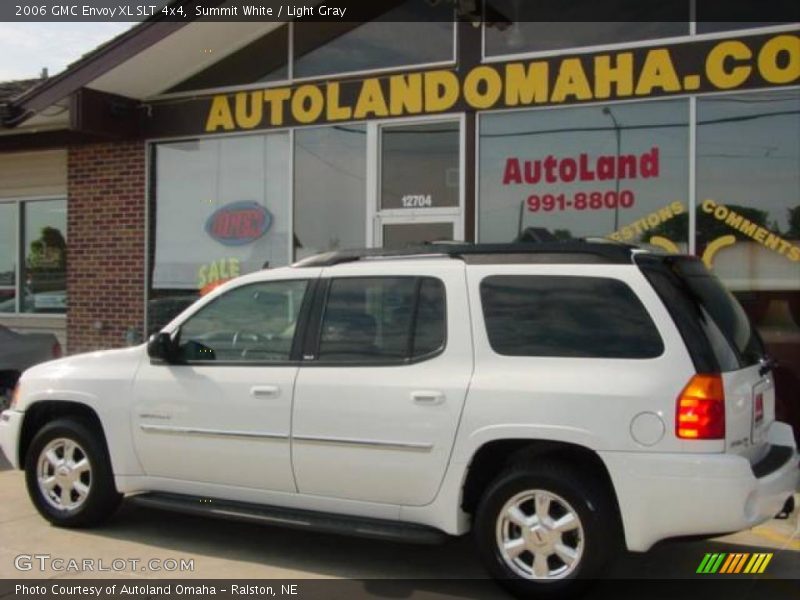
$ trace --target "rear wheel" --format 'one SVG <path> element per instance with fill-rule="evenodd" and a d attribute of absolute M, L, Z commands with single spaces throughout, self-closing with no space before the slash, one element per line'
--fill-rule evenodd
<path fill-rule="evenodd" d="M 586 581 L 599 576 L 604 565 L 618 551 L 620 535 L 616 511 L 605 487 L 594 477 L 555 461 L 536 465 L 518 465 L 499 475 L 486 491 L 476 512 L 474 535 L 484 564 L 496 579 L 516 594 L 544 596 L 563 595 L 579 591 Z"/>
<path fill-rule="evenodd" d="M 25 460 L 26 481 L 29 494 L 35 506 L 42 516 L 55 525 L 66 527 L 86 527 L 102 522 L 116 510 L 122 497 L 115 489 L 110 462 L 101 435 L 90 423 L 77 419 L 67 418 L 54 421 L 44 426 L 33 439 Z"/>

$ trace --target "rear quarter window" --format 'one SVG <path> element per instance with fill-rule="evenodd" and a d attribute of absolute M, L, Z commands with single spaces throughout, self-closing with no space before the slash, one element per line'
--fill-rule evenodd
<path fill-rule="evenodd" d="M 664 350 L 663 342 L 648 312 L 631 288 L 623 282 L 615 279 L 594 277 L 506 275 L 486 277 L 481 283 L 480 290 L 483 314 L 491 348 L 500 355 L 514 356 L 645 359 L 660 356 Z"/>

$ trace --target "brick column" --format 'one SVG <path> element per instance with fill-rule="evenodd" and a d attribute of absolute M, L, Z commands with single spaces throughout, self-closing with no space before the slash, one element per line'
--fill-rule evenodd
<path fill-rule="evenodd" d="M 143 333 L 145 288 L 144 281 L 145 213 L 145 144 L 141 141 L 126 141 L 73 146 L 68 149 L 68 198 L 67 349 L 70 354 L 80 352 L 125 346 L 124 333 L 133 326 Z"/>

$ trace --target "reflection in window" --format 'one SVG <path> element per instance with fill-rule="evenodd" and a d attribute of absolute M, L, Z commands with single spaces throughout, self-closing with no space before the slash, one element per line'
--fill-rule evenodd
<path fill-rule="evenodd" d="M 239 287 L 224 294 L 190 317 L 180 330 L 180 351 L 183 359 L 193 361 L 249 361 L 256 362 L 289 360 L 298 316 L 307 286 L 307 281 L 295 280 L 260 283 Z"/>
<path fill-rule="evenodd" d="M 697 252 L 711 264 L 715 273 L 736 295 L 758 327 L 770 353 L 778 358 L 782 366 L 777 370 L 778 419 L 786 402 L 795 402 L 800 392 L 800 90 L 787 90 L 697 98 Z"/>
<path fill-rule="evenodd" d="M 287 133 L 219 138 L 160 144 L 156 147 L 155 260 L 152 285 L 156 288 L 200 290 L 219 281 L 259 269 L 267 262 L 273 267 L 288 264 L 289 180 L 289 146 Z"/>
<path fill-rule="evenodd" d="M 459 154 L 459 122 L 435 122 L 421 125 L 387 126 L 381 127 L 381 208 L 386 209 L 420 209 L 458 206 L 460 197 Z"/>
<path fill-rule="evenodd" d="M 364 247 L 366 242 L 366 126 L 355 125 L 299 129 L 295 131 L 294 203 L 294 246 L 296 259 L 322 252 L 340 249 Z"/>
<path fill-rule="evenodd" d="M 23 247 L 25 253 L 23 267 L 21 300 L 23 312 L 48 313 L 56 313 L 65 312 L 67 306 L 66 275 L 67 245 L 66 237 L 67 225 L 67 209 L 66 202 L 61 200 L 24 202 L 24 226 Z"/>
<path fill-rule="evenodd" d="M 687 198 L 688 186 L 688 102 L 684 100 L 662 101 L 489 114 L 480 117 L 479 198 L 479 242 L 510 242 L 527 228 L 545 228 L 558 237 L 612 237 L 621 241 L 657 243 L 669 249 L 686 249 L 688 238 Z"/>
<path fill-rule="evenodd" d="M 0 203 L 0 313 L 11 313 L 16 312 L 16 276 L 17 254 L 17 203 Z"/>
<path fill-rule="evenodd" d="M 396 249 L 416 246 L 428 243 L 454 240 L 454 225 L 451 221 L 435 222 L 424 221 L 409 223 L 385 223 L 382 228 L 383 239 L 382 247 L 389 249 Z"/>
<path fill-rule="evenodd" d="M 338 73 L 416 65 L 454 60 L 454 28 L 452 3 L 442 2 L 433 6 L 424 0 L 408 0 L 373 20 L 365 23 L 296 21 L 294 31 L 294 78 L 313 77 Z M 384 5 L 376 3 L 376 9 Z"/>
<path fill-rule="evenodd" d="M 600 4 L 595 0 L 570 1 L 568 10 L 561 3 L 552 3 L 549 7 L 543 3 L 526 0 L 486 0 L 485 52 L 487 56 L 514 54 L 628 42 L 689 34 L 689 1 L 664 3 L 623 0 L 613 0 Z M 624 14 L 631 18 L 631 22 L 607 22 L 599 19 L 600 6 L 604 14 Z M 558 22 L 549 19 L 564 19 Z"/>
<path fill-rule="evenodd" d="M 150 290 L 148 296 L 148 331 L 157 330 L 187 306 L 200 293 L 206 293 L 228 279 L 269 266 L 276 267 L 288 264 L 290 257 L 289 223 L 291 206 L 289 172 L 290 150 L 288 133 L 277 133 L 163 143 L 154 147 L 154 190 L 151 199 L 150 247 L 153 253 L 150 258 Z"/>
<path fill-rule="evenodd" d="M 444 287 L 441 281 L 430 278 L 397 277 L 338 278 L 332 281 L 321 326 L 319 359 L 323 361 L 346 362 L 401 362 L 433 353 L 443 347 L 445 332 Z"/>

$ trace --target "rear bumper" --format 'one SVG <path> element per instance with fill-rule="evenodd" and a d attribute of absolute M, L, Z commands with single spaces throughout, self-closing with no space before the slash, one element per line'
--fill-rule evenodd
<path fill-rule="evenodd" d="M 658 541 L 673 537 L 732 532 L 750 528 L 773 517 L 800 485 L 800 460 L 789 425 L 776 422 L 771 425 L 768 440 L 773 445 L 790 447 L 785 462 L 773 465 L 763 476 L 757 477 L 746 458 L 729 454 L 668 454 L 600 452 L 608 468 L 618 496 L 628 550 L 645 551 Z"/>
<path fill-rule="evenodd" d="M 0 448 L 14 469 L 20 468 L 19 459 L 19 437 L 24 413 L 13 410 L 5 410 L 0 415 Z"/>

